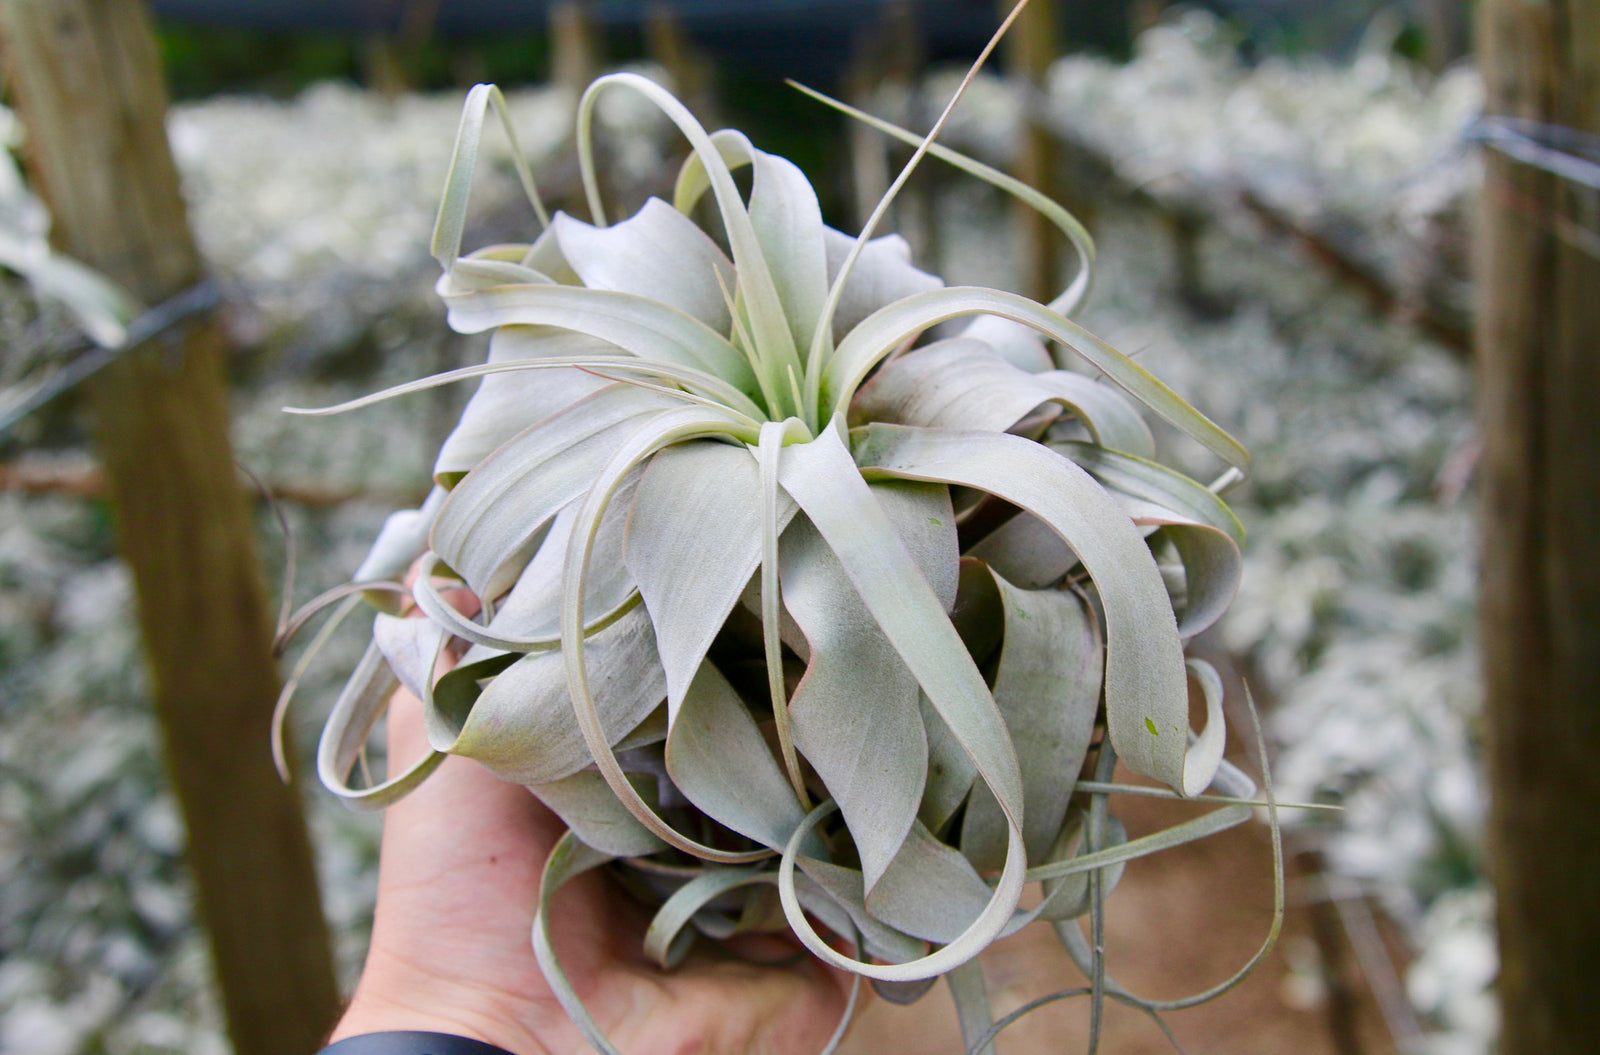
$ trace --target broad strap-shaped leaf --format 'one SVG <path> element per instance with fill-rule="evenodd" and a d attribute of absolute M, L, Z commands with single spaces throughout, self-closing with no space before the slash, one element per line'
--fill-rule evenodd
<path fill-rule="evenodd" d="M 553 230 L 547 227 L 533 243 L 501 243 L 478 249 L 451 262 L 435 284 L 435 292 L 443 298 L 504 285 L 543 284 L 580 285 L 581 281 L 563 256 Z"/>
<path fill-rule="evenodd" d="M 878 480 L 868 484 L 873 497 L 882 509 L 946 613 L 951 613 L 957 600 L 961 572 L 956 518 L 949 489 L 941 485 L 909 481 Z"/>
<path fill-rule="evenodd" d="M 786 159 L 757 150 L 753 154 L 753 179 L 750 207 L 751 221 L 770 268 L 779 298 L 789 322 L 797 348 L 807 348 L 811 342 L 827 292 L 828 274 L 824 224 L 814 188 L 798 167 Z"/>
<path fill-rule="evenodd" d="M 903 849 L 868 904 L 870 909 L 887 923 L 908 933 L 941 942 L 957 942 L 966 924 L 982 910 L 989 889 L 965 856 L 935 837 L 919 824 L 914 826 Z M 1066 913 L 1081 914 L 1082 909 L 1073 901 L 1072 877 L 1047 887 L 1044 898 L 1032 908 L 1014 912 L 1002 931 L 1002 936 L 1016 933 L 1038 919 L 1060 918 Z M 1071 846 L 1071 840 L 1061 838 L 1069 824 L 1052 841 L 1050 861 L 1029 870 L 1030 876 L 1040 872 Z M 1109 873 L 1107 891 L 1121 873 L 1121 863 L 1112 862 L 1101 875 Z M 1108 815 L 1106 830 L 1120 834 L 1121 824 Z M 1101 840 L 1100 847 L 1119 845 L 1124 836 Z"/>
<path fill-rule="evenodd" d="M 876 421 L 920 426 L 1005 431 L 1046 401 L 1033 384 L 1033 376 L 1011 366 L 978 340 L 960 337 L 935 342 L 898 357 L 878 371 L 857 394 L 851 405 L 852 422 Z"/>
<path fill-rule="evenodd" d="M 756 381 L 746 358 L 722 335 L 698 319 L 668 305 L 628 293 L 547 283 L 497 287 L 447 296 L 448 323 L 460 333 L 475 333 L 506 325 L 534 324 L 558 327 L 608 342 L 644 359 L 703 370 L 725 379 L 746 394 L 756 392 Z"/>
<path fill-rule="evenodd" d="M 990 889 L 963 854 L 936 838 L 920 823 L 913 826 L 899 855 L 872 896 L 862 902 L 877 926 L 936 943 L 960 942 L 971 921 L 992 904 Z M 1045 897 L 1031 909 L 1013 912 L 1001 934 L 1014 934 L 1036 920 L 1070 918 L 1087 911 L 1087 874 L 1092 870 L 1100 873 L 1106 893 L 1115 885 L 1126 860 L 1217 830 L 1217 820 L 1203 821 L 1169 837 L 1161 833 L 1126 852 L 1118 849 L 1127 841 L 1120 822 L 1107 814 L 1094 854 L 1078 844 L 1084 832 L 1081 808 L 1054 838 L 1045 862 L 1029 869 L 1029 875 L 1045 880 Z M 864 889 L 860 871 L 801 857 L 797 858 L 798 867 L 848 905 Z"/>
<path fill-rule="evenodd" d="M 1154 457 L 1155 439 L 1140 410 L 1122 390 L 1072 370 L 1058 369 L 1037 374 L 1038 383 L 1050 394 L 1051 399 L 1069 408 L 1101 446 L 1145 457 Z"/>
<path fill-rule="evenodd" d="M 670 727 L 666 744 L 666 765 L 675 785 L 696 807 L 720 823 L 770 848 L 779 849 L 805 816 L 802 808 L 743 700 L 715 667 L 706 662 L 700 669 Z M 814 842 L 807 852 L 822 853 L 820 842 Z"/>
<path fill-rule="evenodd" d="M 1071 590 L 1023 590 L 994 575 L 1004 606 L 1004 638 L 993 693 L 1010 730 L 1023 776 L 1027 820 L 1023 832 L 1030 860 L 1043 860 L 1056 839 L 1093 733 L 1100 700 L 1102 667 L 1101 642 L 1092 611 L 1082 597 Z M 977 785 L 969 799 L 960 848 L 977 869 L 985 871 L 1000 867 L 1005 849 L 1005 822 L 986 787 Z"/>
<path fill-rule="evenodd" d="M 791 437 L 803 442 L 810 434 L 796 417 L 780 422 L 764 422 L 753 452 L 758 463 L 761 513 L 761 563 L 759 577 L 752 578 L 747 590 L 754 588 L 758 593 L 761 645 L 767 685 L 767 697 L 773 720 L 773 727 L 781 763 L 803 807 L 811 804 L 792 734 L 789 700 L 782 641 L 785 632 L 798 639 L 800 630 L 787 615 L 782 604 L 779 568 L 780 524 L 780 499 L 793 505 L 778 485 L 778 466 L 783 444 Z"/>
<path fill-rule="evenodd" d="M 610 383 L 592 373 L 570 367 L 539 370 L 507 371 L 484 376 L 458 422 L 441 447 L 434 466 L 434 479 L 448 488 L 517 433 Z M 586 335 L 547 326 L 510 326 L 497 329 L 490 337 L 489 363 L 568 356 L 617 355 L 622 351 L 616 346 Z"/>
<path fill-rule="evenodd" d="M 1161 526 L 1164 534 L 1172 540 L 1185 569 L 1185 599 L 1178 613 L 1180 632 L 1187 639 L 1212 625 L 1232 603 L 1242 577 L 1245 530 L 1233 513 L 1216 494 L 1200 484 L 1158 463 L 1081 443 L 1060 443 L 1050 445 L 1085 469 L 1110 490 L 1151 506 L 1135 517 L 1140 523 Z"/>
<path fill-rule="evenodd" d="M 1021 837 L 1022 811 L 1021 781 L 1015 755 L 992 697 L 944 609 L 855 468 L 834 423 L 814 441 L 784 448 L 779 478 L 836 555 L 873 616 L 992 789 L 1011 823 L 1006 865 L 988 903 L 970 926 L 944 949 L 909 964 L 879 967 L 848 959 L 824 944 L 800 914 L 792 886 L 794 855 L 810 826 L 836 806 L 830 802 L 812 813 L 790 841 L 780 862 L 780 895 L 791 924 L 804 945 L 826 961 L 887 981 L 905 981 L 937 974 L 976 955 L 1005 926 L 1021 892 L 1019 876 L 1026 863 Z"/>
<path fill-rule="evenodd" d="M 934 837 L 920 824 L 913 825 L 896 857 L 875 888 L 868 892 L 866 905 L 875 916 L 904 933 L 943 945 L 953 942 L 983 913 L 993 893 L 963 855 Z"/>
<path fill-rule="evenodd" d="M 429 716 L 429 739 L 434 749 L 473 758 L 507 781 L 534 786 L 556 781 L 590 765 L 593 758 L 574 716 L 563 659 L 559 651 L 526 654 L 494 677 L 464 712 L 456 701 L 435 697 Z M 638 606 L 588 640 L 586 651 L 593 703 L 608 745 L 615 745 L 641 724 L 663 699 L 665 692 L 650 619 Z"/>
<path fill-rule="evenodd" d="M 800 894 L 802 887 L 795 868 L 803 860 L 798 849 L 814 827 L 838 808 L 832 801 L 824 802 L 808 814 L 801 828 L 792 836 L 779 859 L 777 885 L 784 913 L 795 935 L 807 949 L 827 963 L 877 981 L 903 983 L 936 977 L 972 959 L 1012 924 L 1023 925 L 1032 918 L 1033 913 L 1012 914 L 1021 890 L 1013 877 L 1024 857 L 1020 832 L 1013 831 L 1013 844 L 991 899 L 970 926 L 943 947 L 925 956 L 883 964 L 847 957 L 823 940 L 806 917 Z M 844 876 L 859 876 L 859 871 L 844 869 Z M 821 863 L 807 862 L 807 866 L 816 871 Z M 954 858 L 969 869 L 957 853 Z"/>
<path fill-rule="evenodd" d="M 836 428 L 828 428 L 812 442 L 784 448 L 779 479 L 833 551 L 870 612 L 995 791 L 1009 817 L 1020 825 L 1021 784 L 1014 753 L 989 690 L 946 614 L 946 608 L 922 574 L 854 464 Z"/>
<path fill-rule="evenodd" d="M 1009 363 L 982 342 L 970 337 L 956 337 L 922 347 L 885 365 L 857 395 L 851 407 L 852 419 L 962 430 L 1007 431 L 1044 404 L 1058 402 L 1077 415 L 1100 445 L 1146 455 L 1154 454 L 1154 440 L 1135 407 L 1121 394 L 1084 376 L 1064 371 L 1028 372 Z"/>
<path fill-rule="evenodd" d="M 992 668 L 1003 640 L 1005 627 L 1003 599 L 991 570 L 980 561 L 964 556 L 959 563 L 959 585 L 956 603 L 951 612 L 952 621 L 969 653 L 985 672 L 986 680 L 993 682 Z"/>
<path fill-rule="evenodd" d="M 467 714 L 489 680 L 522 657 L 519 653 L 503 651 L 480 645 L 472 645 L 454 666 L 436 679 L 430 695 L 423 695 L 425 727 L 429 738 L 448 742 L 455 737 L 460 724 L 445 716 Z"/>
<path fill-rule="evenodd" d="M 1093 478 L 1067 459 L 1027 439 L 996 433 L 960 433 L 875 424 L 859 433 L 854 456 L 866 474 L 929 480 L 981 489 L 1022 508 L 1050 524 L 1074 548 L 1095 583 L 1105 611 L 1106 668 L 1105 697 L 1111 741 L 1130 767 L 1176 788 L 1183 788 L 1188 706 L 1182 647 L 1164 584 L 1139 531 Z"/>
<path fill-rule="evenodd" d="M 513 583 L 529 544 L 556 513 L 582 495 L 598 470 L 627 436 L 673 405 L 668 396 L 618 383 L 599 390 L 523 431 L 495 452 L 456 486 L 438 513 L 431 540 L 433 549 L 481 598 L 492 599 Z"/>
<path fill-rule="evenodd" d="M 739 424 L 730 414 L 697 406 L 664 412 L 647 427 L 627 436 L 597 473 L 582 500 L 564 563 L 561 650 L 576 719 L 598 768 L 621 802 L 644 826 L 668 844 L 704 860 L 739 865 L 768 855 L 770 851 L 726 851 L 697 841 L 676 830 L 632 789 L 611 747 L 591 689 L 587 659 L 585 589 L 594 540 L 607 507 L 622 484 L 639 465 L 661 449 L 679 443 L 725 435 Z"/>
<path fill-rule="evenodd" d="M 624 549 L 626 564 L 657 627 L 657 642 L 665 668 L 670 713 L 675 715 L 708 650 L 762 559 L 762 509 L 760 471 L 748 447 L 707 440 L 676 445 L 657 453 L 644 471 L 633 500 Z M 779 531 L 794 513 L 794 503 L 783 494 L 776 512 Z"/>
<path fill-rule="evenodd" d="M 806 895 L 807 889 L 812 888 L 824 894 L 833 905 L 847 914 L 846 921 L 862 932 L 867 950 L 892 962 L 901 963 L 916 959 L 924 953 L 922 941 L 897 930 L 872 914 L 865 904 L 863 878 L 859 870 L 837 865 L 821 859 L 802 857 L 797 860 L 802 873 L 796 876 L 796 890 L 807 911 L 817 916 L 836 933 L 843 933 L 827 913 L 818 913 Z"/>
<path fill-rule="evenodd" d="M 596 227 L 557 212 L 552 225 L 564 256 L 587 288 L 618 291 L 661 302 L 699 320 L 718 334 L 726 335 L 732 326 L 725 291 L 734 288 L 734 266 L 711 239 L 688 218 L 658 198 L 650 197 L 634 216 L 608 227 Z"/>
<path fill-rule="evenodd" d="M 953 287 L 911 295 L 882 308 L 851 331 L 839 345 L 821 378 L 820 405 L 827 411 L 845 410 L 873 368 L 902 344 L 939 323 L 969 315 L 990 314 L 1025 324 L 1051 339 L 1067 346 L 1141 403 L 1236 468 L 1247 469 L 1250 456 L 1240 444 L 1136 362 L 1061 315 L 1019 295 L 978 287 Z"/>
<path fill-rule="evenodd" d="M 665 844 L 645 829 L 617 799 L 604 779 L 593 769 L 584 769 L 557 780 L 530 786 L 529 790 L 562 819 L 573 835 L 586 845 L 605 854 L 621 857 L 651 854 L 666 849 Z M 656 779 L 648 775 L 638 775 L 631 778 L 640 794 L 648 794 Z"/>
<path fill-rule="evenodd" d="M 966 800 L 976 778 L 976 766 L 941 716 L 924 694 L 919 694 L 919 705 L 927 738 L 928 772 L 922 798 L 917 814 L 918 820 L 934 832 L 940 832 L 956 811 Z"/>
<path fill-rule="evenodd" d="M 809 347 L 826 296 L 828 279 L 821 212 L 814 189 L 799 168 L 786 159 L 756 149 L 744 134 L 728 128 L 712 133 L 711 141 L 730 170 L 749 165 L 753 171 L 749 211 L 751 225 L 770 269 L 777 295 L 795 338 L 797 348 Z M 674 207 L 687 215 L 711 185 L 705 167 L 698 154 L 691 154 L 681 166 L 674 191 Z"/>
<path fill-rule="evenodd" d="M 783 603 L 807 640 L 809 660 L 804 677 L 794 691 L 789 710 L 795 744 L 839 804 L 858 851 L 869 892 L 897 852 L 916 813 L 926 779 L 927 746 L 918 703 L 919 685 L 872 617 L 824 539 L 806 519 L 794 522 L 781 541 Z"/>

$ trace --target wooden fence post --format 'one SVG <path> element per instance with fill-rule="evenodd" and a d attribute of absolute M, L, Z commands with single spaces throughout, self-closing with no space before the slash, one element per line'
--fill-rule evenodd
<path fill-rule="evenodd" d="M 924 130 L 931 120 L 923 123 L 916 81 L 925 63 L 916 6 L 908 0 L 889 0 L 878 19 L 861 25 L 853 36 L 850 60 L 843 78 L 844 100 L 860 109 L 873 113 L 881 109 L 880 88 L 895 87 L 911 102 L 906 112 L 883 115 L 915 131 Z M 878 207 L 909 151 L 903 153 L 900 145 L 862 122 L 845 119 L 850 164 L 854 230 L 859 230 Z M 935 259 L 927 235 L 932 231 L 924 215 L 930 207 L 925 198 L 920 206 L 914 201 L 920 195 L 916 185 L 937 167 L 923 167 L 919 180 L 907 185 L 883 220 L 879 233 L 893 229 L 908 238 L 917 257 Z"/>
<path fill-rule="evenodd" d="M 1437 73 L 1470 53 L 1471 6 L 1464 0 L 1421 0 L 1417 12 L 1423 33 L 1424 58 L 1428 66 Z"/>
<path fill-rule="evenodd" d="M 550 44 L 552 50 L 550 82 L 578 94 L 582 92 L 599 73 L 603 62 L 601 33 L 595 21 L 593 9 L 586 0 L 558 0 L 549 7 L 547 15 Z"/>
<path fill-rule="evenodd" d="M 1044 90 L 1046 74 L 1057 55 L 1058 40 L 1056 6 L 1051 0 L 1033 0 L 1012 28 L 1002 46 L 1006 73 L 1019 97 L 1024 121 L 1013 176 L 1053 197 L 1052 183 L 1058 167 L 1057 151 L 1052 135 L 1040 124 L 1035 98 Z M 1043 215 L 1020 202 L 1015 205 L 1023 265 L 1023 294 L 1046 303 L 1062 291 L 1058 261 L 1058 233 Z M 999 0 L 999 11 L 1002 18 L 1015 6 L 1017 0 Z"/>
<path fill-rule="evenodd" d="M 721 125 L 714 88 L 714 68 L 690 38 L 673 8 L 658 0 L 647 5 L 644 17 L 645 50 L 648 57 L 662 66 L 671 77 L 676 94 L 704 126 L 715 129 Z"/>
<path fill-rule="evenodd" d="M 268 756 L 268 720 L 279 683 L 270 649 L 271 627 L 249 518 L 229 446 L 222 329 L 211 317 L 196 317 L 123 354 L 88 384 L 97 443 L 116 513 L 120 546 L 135 579 L 142 636 L 167 758 L 188 827 L 188 856 L 236 1051 L 241 1055 L 290 1055 L 316 1050 L 333 1022 L 339 999 L 299 795 L 277 779 Z M 55 241 L 62 250 L 114 278 L 148 305 L 165 301 L 202 277 L 165 131 L 166 96 L 152 27 L 140 0 L 0 0 L 0 55 L 27 133 L 25 160 L 36 188 L 52 209 Z"/>
<path fill-rule="evenodd" d="M 1528 139 L 1510 144 L 1522 161 L 1493 146 L 1486 151 L 1476 265 L 1483 460 L 1482 629 L 1493 793 L 1490 851 L 1497 890 L 1503 1003 L 1502 1055 L 1577 1055 L 1595 1050 L 1594 980 L 1600 978 L 1600 834 L 1593 803 L 1600 797 L 1600 257 L 1595 256 L 1600 190 L 1548 170 L 1562 154 L 1562 128 L 1589 139 L 1600 133 L 1600 0 L 1479 0 L 1479 60 L 1486 81 L 1488 115 L 1538 122 L 1521 127 Z M 1543 154 L 1519 149 L 1544 141 Z"/>

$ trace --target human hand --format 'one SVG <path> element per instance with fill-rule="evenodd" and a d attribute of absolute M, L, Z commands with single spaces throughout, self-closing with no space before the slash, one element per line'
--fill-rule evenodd
<path fill-rule="evenodd" d="M 553 996 L 533 955 L 530 933 L 544 861 L 565 828 L 528 790 L 503 782 L 469 759 L 448 758 L 422 786 L 386 812 L 380 862 L 379 891 L 370 952 L 356 992 L 332 1039 L 388 1030 L 425 1030 L 472 1037 L 523 1055 L 586 1052 L 592 1050 Z M 554 945 L 579 997 L 612 1042 L 625 1052 L 769 1053 L 820 1052 L 838 1023 L 850 986 L 849 978 L 807 955 L 784 967 L 754 966 L 715 949 L 698 950 L 673 972 L 662 972 L 640 951 L 648 913 L 598 870 L 572 879 L 556 897 L 551 922 Z M 420 702 L 402 689 L 391 703 L 388 725 L 390 759 L 412 759 L 426 750 Z"/>

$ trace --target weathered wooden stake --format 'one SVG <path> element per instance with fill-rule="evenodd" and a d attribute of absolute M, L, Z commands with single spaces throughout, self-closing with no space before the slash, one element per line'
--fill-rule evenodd
<path fill-rule="evenodd" d="M 1033 0 L 1012 28 L 1002 46 L 1006 73 L 1020 97 L 1025 124 L 1012 175 L 1053 197 L 1052 182 L 1059 165 L 1054 138 L 1035 120 L 1033 99 L 1043 88 L 1046 75 L 1057 54 L 1058 39 L 1055 4 L 1047 0 Z M 1058 264 L 1059 234 L 1043 215 L 1019 202 L 1015 205 L 1023 266 L 1024 284 L 1022 292 L 1044 303 L 1062 291 L 1061 270 Z M 998 0 L 1002 18 L 1014 7 L 1017 0 Z"/>
<path fill-rule="evenodd" d="M 580 94 L 598 74 L 603 61 L 601 33 L 595 22 L 592 9 L 586 0 L 557 0 L 548 10 L 548 27 L 551 50 L 551 83 Z"/>
<path fill-rule="evenodd" d="M 1421 0 L 1417 10 L 1424 38 L 1424 59 L 1431 69 L 1438 71 L 1469 54 L 1471 33 L 1471 6 L 1464 0 Z"/>
<path fill-rule="evenodd" d="M 707 128 L 719 128 L 722 123 L 717 114 L 713 67 L 690 38 L 673 8 L 663 2 L 653 2 L 646 8 L 644 22 L 645 50 L 648 57 L 662 66 L 671 77 L 676 95 Z"/>
<path fill-rule="evenodd" d="M 892 86 L 913 102 L 907 112 L 883 115 L 913 130 L 925 129 L 916 99 L 915 80 L 925 62 L 915 5 L 908 0 L 889 0 L 878 20 L 859 26 L 852 42 L 850 62 L 843 77 L 844 100 L 869 113 L 882 108 L 880 89 Z M 889 188 L 905 156 L 899 144 L 861 122 L 844 119 L 850 158 L 853 219 L 856 231 L 865 224 Z M 907 186 L 881 224 L 880 233 L 894 229 L 907 237 L 920 258 L 931 259 L 923 232 L 908 230 L 906 219 L 920 211 L 913 201 L 920 178 Z M 924 177 L 931 169 L 925 165 L 920 175 Z"/>
<path fill-rule="evenodd" d="M 135 576 L 141 629 L 168 760 L 188 826 L 188 854 L 236 1051 L 241 1055 L 294 1055 L 315 1050 L 337 1014 L 338 996 L 307 834 L 297 793 L 277 780 L 267 750 L 268 720 L 279 683 L 270 650 L 271 629 L 250 524 L 229 446 L 222 331 L 212 318 L 195 318 L 123 355 L 88 384 L 98 451 L 108 478 L 123 554 Z M 62 250 L 111 276 L 149 305 L 166 300 L 202 277 L 165 131 L 166 96 L 152 27 L 140 0 L 0 0 L 0 56 L 28 135 L 25 158 L 35 186 L 53 211 L 55 240 Z"/>
<path fill-rule="evenodd" d="M 1490 834 L 1500 931 L 1503 1055 L 1576 1055 L 1593 1051 L 1597 1032 L 1593 995 L 1600 968 L 1600 827 L 1593 804 L 1600 798 L 1600 474 L 1600 268 L 1592 243 L 1600 191 L 1489 149 L 1476 260 L 1483 471 L 1482 617 L 1493 799 Z M 1539 121 L 1534 138 L 1556 140 L 1555 129 L 1600 134 L 1600 0 L 1479 0 L 1478 48 L 1487 91 L 1486 113 Z"/>

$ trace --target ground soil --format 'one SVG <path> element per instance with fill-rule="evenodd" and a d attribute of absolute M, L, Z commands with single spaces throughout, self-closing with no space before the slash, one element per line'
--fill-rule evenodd
<path fill-rule="evenodd" d="M 1127 988 L 1153 998 L 1178 997 L 1222 982 L 1250 958 L 1269 929 L 1273 906 L 1270 835 L 1264 825 L 1250 824 L 1130 865 L 1107 905 L 1107 966 Z M 1293 895 L 1277 950 L 1239 987 L 1204 1005 L 1167 1014 L 1168 1024 L 1187 1055 L 1392 1055 L 1396 1052 L 1368 986 L 1350 966 L 1354 960 L 1340 933 L 1324 954 L 1317 953 L 1315 909 Z M 1037 924 L 997 944 L 983 957 L 984 973 L 993 1005 L 1002 1013 L 1040 995 L 1085 984 L 1047 925 Z M 917 1004 L 901 1007 L 876 999 L 865 1009 L 850 1036 L 847 1050 L 864 1053 L 912 1052 L 939 1055 L 963 1051 L 948 990 L 939 985 Z M 1000 1038 L 999 1055 L 1087 1051 L 1089 1008 L 1085 999 L 1059 1000 L 1025 1017 Z M 1155 1025 L 1139 1012 L 1108 1002 L 1100 1048 L 1102 1055 L 1157 1055 L 1174 1050 Z M 1195 806 L 1124 797 L 1114 805 L 1134 837 L 1193 813 Z M 1333 967 L 1349 998 L 1315 982 L 1320 968 Z M 1309 887 L 1291 877 L 1291 891 Z M 1308 959 L 1313 979 L 1305 978 Z"/>

